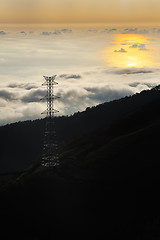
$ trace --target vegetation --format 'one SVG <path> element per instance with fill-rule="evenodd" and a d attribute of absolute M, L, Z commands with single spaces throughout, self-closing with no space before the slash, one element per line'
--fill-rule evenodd
<path fill-rule="evenodd" d="M 58 150 L 61 164 L 55 168 L 42 168 L 39 161 L 33 162 L 29 169 L 21 173 L 1 176 L 2 181 L 1 196 L 0 194 L 1 206 L 1 219 L 3 219 L 1 226 L 7 237 L 12 236 L 23 239 L 63 239 L 68 237 L 76 239 L 108 239 L 159 239 L 160 233 L 159 225 L 160 223 L 160 208 L 159 204 L 160 200 L 159 193 L 160 177 L 159 173 L 160 165 L 158 156 L 159 152 L 160 118 L 160 93 L 158 88 L 149 91 L 145 91 L 140 94 L 102 105 L 89 109 L 82 113 L 78 113 L 70 117 L 57 118 L 57 126 L 60 126 L 60 121 L 66 124 L 66 136 L 62 130 L 65 139 L 59 137 L 61 143 Z M 37 124 L 42 124 L 43 120 L 31 122 L 19 123 L 13 125 L 18 128 L 18 124 L 28 124 L 32 126 Z M 71 135 L 67 135 L 69 123 L 73 126 Z M 81 131 L 81 135 L 76 127 L 84 121 L 86 125 L 80 125 Z M 7 125 L 5 130 L 14 126 L 12 125 Z M 123 114 L 120 113 L 120 105 L 123 110 Z M 92 126 L 87 125 L 93 119 Z M 66 142 L 62 140 L 69 138 Z M 5 228 L 11 230 L 6 232 Z M 77 129 L 73 133 L 73 129 Z"/>

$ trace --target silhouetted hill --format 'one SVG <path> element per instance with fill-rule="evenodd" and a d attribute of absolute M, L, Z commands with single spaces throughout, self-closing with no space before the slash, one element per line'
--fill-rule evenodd
<path fill-rule="evenodd" d="M 86 111 L 76 113 L 72 116 L 57 117 L 56 121 L 57 139 L 59 143 L 64 142 L 77 136 L 82 135 L 88 132 L 106 125 L 110 123 L 117 118 L 125 114 L 132 112 L 139 107 L 155 99 L 159 99 L 160 95 L 158 90 L 159 86 L 151 90 L 143 91 L 139 94 L 134 95 L 130 97 L 127 97 L 107 103 L 102 104 L 91 108 L 87 108 Z M 15 123 L 0 127 L 0 144 L 1 148 L 0 167 L 0 172 L 3 173 L 7 172 L 20 171 L 25 169 L 29 167 L 31 163 L 40 158 L 42 153 L 43 137 L 45 122 L 42 118 L 42 120 L 28 121 Z"/>
<path fill-rule="evenodd" d="M 109 122 L 102 124 L 95 129 L 61 144 L 58 150 L 61 163 L 59 167 L 53 168 L 44 168 L 40 166 L 40 162 L 35 163 L 32 167 L 25 172 L 19 175 L 5 175 L 1 176 L 2 187 L 0 202 L 1 209 L 2 229 L 9 228 L 10 232 L 5 231 L 6 235 L 16 236 L 20 239 L 63 239 L 69 237 L 75 239 L 135 239 L 139 240 L 146 239 L 159 239 L 160 233 L 160 208 L 159 204 L 160 200 L 159 192 L 160 180 L 159 146 L 160 124 L 160 101 L 159 96 L 160 92 L 155 89 L 154 90 L 143 92 L 138 97 L 149 94 L 154 94 L 158 97 L 151 98 L 144 103 L 120 116 Z M 134 102 L 134 98 L 127 98 L 129 101 Z M 84 112 L 81 116 L 88 113 Z"/>
<path fill-rule="evenodd" d="M 115 165 L 115 169 L 119 169 L 119 165 L 123 165 L 126 172 L 125 165 L 133 163 L 132 169 L 129 169 L 135 171 L 134 168 L 139 169 L 140 167 L 144 168 L 144 164 L 151 163 L 155 161 L 159 164 L 158 155 L 159 147 L 160 121 L 160 114 L 159 110 L 160 104 L 160 100 L 158 99 L 150 102 L 144 105 L 131 113 L 128 114 L 117 119 L 110 124 L 75 139 L 66 143 L 67 144 L 62 144 L 59 150 L 60 154 L 62 153 L 61 160 L 66 172 L 66 164 L 76 177 L 76 170 L 79 172 L 81 168 L 87 170 L 87 175 L 82 177 L 88 177 L 95 179 L 94 169 L 97 175 L 98 166 L 104 165 L 103 166 L 100 176 L 102 179 L 112 177 L 106 174 L 112 163 L 112 169 Z M 131 177 L 131 172 L 122 173 L 118 171 L 116 175 L 119 180 L 128 174 Z M 88 175 L 90 170 L 93 175 Z M 106 163 L 106 170 L 104 167 Z M 95 169 L 93 168 L 95 163 Z M 73 166 L 73 172 L 71 170 Z M 81 173 L 77 173 L 77 175 Z M 119 173 L 121 176 L 120 178 Z"/>

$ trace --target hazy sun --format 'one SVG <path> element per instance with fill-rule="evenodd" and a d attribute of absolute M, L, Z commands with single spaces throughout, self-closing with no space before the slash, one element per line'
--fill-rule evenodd
<path fill-rule="evenodd" d="M 112 46 L 106 48 L 104 52 L 104 57 L 107 64 L 111 65 L 111 66 L 124 68 L 131 67 L 152 67 L 154 64 L 154 59 L 152 55 L 152 51 L 149 40 L 148 40 L 147 36 L 146 36 L 139 34 L 117 34 L 115 38 Z"/>

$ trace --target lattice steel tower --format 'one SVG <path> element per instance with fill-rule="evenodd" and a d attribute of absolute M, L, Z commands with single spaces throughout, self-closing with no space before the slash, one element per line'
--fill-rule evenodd
<path fill-rule="evenodd" d="M 54 95 L 54 85 L 55 85 L 59 84 L 55 81 L 56 75 L 50 77 L 46 76 L 42 76 L 45 78 L 45 82 L 41 85 L 47 87 L 47 92 L 46 96 L 41 100 L 45 100 L 47 103 L 47 109 L 41 114 L 46 114 L 46 124 L 44 136 L 43 152 L 42 159 L 42 166 L 46 166 L 47 167 L 59 165 L 59 160 L 58 155 L 53 152 L 56 152 L 52 150 L 56 149 L 55 150 L 57 149 L 56 134 L 55 127 L 54 114 L 58 112 L 58 111 L 54 109 L 54 100 L 60 97 L 58 97 Z"/>

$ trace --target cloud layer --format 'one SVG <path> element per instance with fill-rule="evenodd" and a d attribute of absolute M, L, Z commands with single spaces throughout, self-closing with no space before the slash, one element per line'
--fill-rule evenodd
<path fill-rule="evenodd" d="M 144 89 L 149 89 L 157 84 L 157 82 L 146 81 L 146 77 L 149 74 L 153 74 L 155 70 L 143 69 L 138 69 L 132 68 L 130 69 L 124 69 L 122 70 L 118 69 L 114 70 L 112 69 L 108 72 L 102 69 L 103 70 L 92 71 L 86 75 L 87 74 L 82 72 L 76 74 L 70 73 L 66 73 L 57 75 L 57 80 L 59 83 L 59 85 L 55 87 L 55 94 L 60 97 L 60 98 L 55 101 L 55 108 L 59 110 L 61 115 L 68 115 L 72 114 L 76 111 L 81 111 L 90 106 L 90 107 L 101 103 L 110 101 L 124 97 L 129 96 Z M 1 114 L 4 108 L 5 110 L 0 120 L 1 124 L 12 121 L 19 120 L 39 118 L 40 117 L 40 113 L 44 111 L 46 107 L 46 103 L 44 101 L 40 101 L 46 94 L 46 89 L 47 88 L 32 84 L 26 84 L 14 83 L 9 85 L 4 89 L 0 91 L 0 100 Z M 123 75 L 127 77 L 126 81 L 122 83 Z M 138 81 L 135 81 L 132 75 L 139 79 Z M 107 78 L 112 79 L 112 82 L 106 80 Z M 93 76 L 97 80 L 92 82 Z M 121 82 L 117 84 L 118 78 Z M 101 81 L 98 80 L 101 78 Z"/>
<path fill-rule="evenodd" d="M 118 57 L 121 61 L 121 57 L 125 57 L 131 51 L 135 51 L 142 54 L 152 53 L 153 48 L 158 60 L 160 55 L 159 28 L 142 29 L 138 28 L 120 28 L 116 27 L 104 28 L 93 28 L 77 29 L 65 27 L 51 28 L 44 29 L 15 29 L 14 33 L 9 29 L 4 28 L 0 32 L 1 43 L 0 48 L 0 125 L 11 122 L 28 119 L 40 118 L 42 113 L 46 108 L 46 103 L 39 100 L 46 95 L 46 88 L 41 86 L 44 81 L 43 75 L 51 76 L 49 75 L 57 74 L 56 80 L 59 84 L 54 88 L 54 94 L 62 98 L 55 100 L 55 108 L 59 110 L 59 115 L 70 115 L 77 111 L 82 111 L 89 106 L 93 106 L 108 101 L 131 95 L 145 89 L 149 89 L 159 83 L 160 75 L 160 70 L 159 65 L 152 65 L 148 67 L 124 67 L 122 68 L 109 65 L 105 61 L 111 57 L 108 52 L 104 53 L 106 48 L 112 46 L 112 55 Z M 115 35 L 120 33 L 125 34 L 129 33 L 138 34 L 148 34 L 147 31 L 154 34 L 147 35 L 150 39 L 152 48 L 142 40 L 141 42 L 120 42 L 117 46 L 114 41 Z"/>
<path fill-rule="evenodd" d="M 83 34 L 82 33 L 86 34 L 87 33 L 93 35 L 102 34 L 100 35 L 107 34 L 109 35 L 114 34 L 138 34 L 146 34 L 144 35 L 151 34 L 159 34 L 160 32 L 160 28 L 158 27 L 148 27 L 144 28 L 140 27 L 134 28 L 125 28 L 119 27 L 115 26 L 117 27 L 107 28 L 100 27 L 96 28 L 80 29 L 74 27 L 72 28 L 52 28 L 48 31 L 44 28 L 38 31 L 34 29 L 35 30 L 26 29 L 22 29 L 19 31 L 11 31 L 13 30 L 6 31 L 5 29 L 1 29 L 0 32 L 0 36 L 11 35 L 16 33 L 16 35 L 26 36 L 28 35 L 29 36 L 33 35 L 37 36 L 37 34 L 41 36 L 52 37 L 50 36 L 64 37 L 65 35 L 69 35 L 79 33 Z"/>

